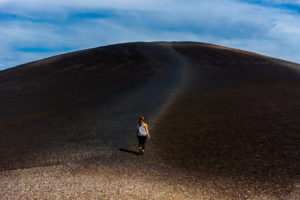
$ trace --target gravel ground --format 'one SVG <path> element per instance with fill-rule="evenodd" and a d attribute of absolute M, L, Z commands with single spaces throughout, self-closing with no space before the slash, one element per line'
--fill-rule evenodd
<path fill-rule="evenodd" d="M 90 163 L 85 162 L 86 166 L 76 163 L 66 163 L 54 166 L 40 167 L 1 172 L 1 184 L 1 199 L 278 199 L 278 197 L 267 194 L 262 188 L 253 188 L 254 183 L 249 187 L 246 180 L 236 180 L 228 178 L 200 177 L 199 174 L 185 173 L 181 171 L 151 164 L 147 164 L 141 159 L 148 159 L 145 157 L 138 157 L 135 155 L 127 155 L 128 162 L 124 164 L 124 155 L 122 155 L 123 159 L 122 163 L 118 162 L 101 165 L 100 159 L 92 161 L 88 155 Z M 295 191 L 289 195 L 288 199 L 299 199 Z M 235 186 L 234 190 L 231 186 Z"/>

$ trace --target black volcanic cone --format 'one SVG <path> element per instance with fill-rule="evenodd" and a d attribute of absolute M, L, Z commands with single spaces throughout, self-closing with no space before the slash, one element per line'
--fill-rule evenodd
<path fill-rule="evenodd" d="M 175 171 L 182 173 L 195 184 L 205 185 L 207 180 L 229 180 L 216 188 L 215 198 L 247 198 L 239 194 L 246 194 L 247 190 L 255 191 L 259 194 L 266 193 L 277 198 L 286 198 L 294 190 L 296 178 L 300 167 L 299 163 L 300 104 L 300 65 L 244 51 L 209 44 L 185 42 L 171 43 L 157 42 L 155 43 L 131 43 L 108 46 L 61 55 L 30 63 L 0 72 L 0 170 L 5 171 L 43 166 L 60 165 L 72 162 L 85 166 L 104 165 L 118 168 L 127 166 L 140 165 L 145 169 L 167 170 L 170 176 L 176 177 Z M 136 153 L 135 125 L 140 115 L 145 115 L 149 123 L 152 138 L 147 144 L 146 155 L 140 160 Z M 85 152 L 94 152 L 93 156 Z"/>

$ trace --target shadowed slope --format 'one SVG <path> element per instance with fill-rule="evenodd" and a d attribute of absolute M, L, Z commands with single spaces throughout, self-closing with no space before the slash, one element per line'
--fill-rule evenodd
<path fill-rule="evenodd" d="M 139 115 L 144 114 L 150 115 L 156 111 L 165 99 L 168 92 L 176 84 L 178 71 L 181 61 L 168 45 L 139 43 L 130 43 L 126 44 L 115 45 L 66 54 L 27 64 L 11 69 L 0 72 L 0 90 L 1 96 L 0 103 L 1 137 L 0 144 L 1 168 L 14 167 L 30 164 L 36 166 L 39 161 L 32 157 L 31 153 L 58 151 L 65 146 L 86 140 L 98 140 L 91 142 L 95 145 L 105 142 L 111 143 L 132 140 L 132 136 L 127 139 L 126 135 L 130 134 L 134 137 L 135 125 Z"/>

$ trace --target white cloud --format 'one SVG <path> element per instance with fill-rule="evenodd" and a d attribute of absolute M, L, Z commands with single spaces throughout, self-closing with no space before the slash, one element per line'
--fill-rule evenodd
<path fill-rule="evenodd" d="M 300 4 L 300 0 L 261 0 L 264 2 L 280 4 L 286 4 L 299 5 Z"/>
<path fill-rule="evenodd" d="M 76 0 L 72 1 L 60 0 L 45 1 L 41 0 L 25 0 L 21 1 L 13 0 L 8 1 L 0 0 L 0 13 L 7 14 L 13 14 L 11 18 L 0 20 L 0 62 L 6 66 L 11 66 L 57 53 L 61 53 L 64 48 L 74 50 L 121 42 L 133 41 L 174 40 L 188 40 L 213 43 L 253 51 L 299 62 L 300 30 L 299 25 L 300 15 L 287 10 L 244 3 L 234 0 L 224 1 L 220 0 L 200 1 L 192 0 L 188 2 L 176 0 L 155 0 L 151 1 L 135 0 L 106 0 L 100 1 L 84 0 Z M 84 13 L 86 12 L 102 12 L 110 14 L 103 18 L 88 18 L 84 19 L 78 18 L 70 19 L 74 13 Z M 15 49 L 28 47 L 36 47 L 54 50 L 48 53 L 21 52 Z"/>

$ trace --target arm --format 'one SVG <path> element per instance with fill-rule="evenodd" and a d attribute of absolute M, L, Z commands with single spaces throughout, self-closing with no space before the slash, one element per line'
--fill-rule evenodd
<path fill-rule="evenodd" d="M 145 126 L 147 134 L 148 139 L 150 140 L 150 136 L 148 128 L 148 125 L 146 123 Z"/>
<path fill-rule="evenodd" d="M 139 124 L 137 124 L 136 131 L 136 136 L 138 137 L 139 128 Z"/>

